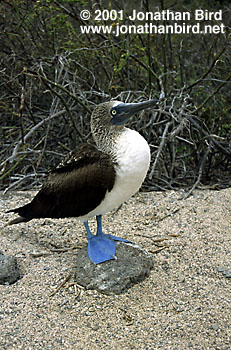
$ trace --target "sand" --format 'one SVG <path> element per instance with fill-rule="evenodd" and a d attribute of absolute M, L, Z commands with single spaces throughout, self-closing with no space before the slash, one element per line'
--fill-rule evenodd
<path fill-rule="evenodd" d="M 0 229 L 1 239 L 1 250 L 8 255 L 17 256 L 21 277 L 14 285 L 0 285 L 1 298 L 0 323 L 0 350 L 21 349 L 27 350 L 32 349 L 85 349 L 169 349 L 173 350 L 194 349 L 214 349 L 231 350 L 231 280 L 221 270 L 231 271 L 231 188 L 219 191 L 196 191 L 186 200 L 182 199 L 183 191 L 139 193 L 122 206 L 120 211 L 104 216 L 104 232 L 120 235 L 137 243 L 152 255 L 154 260 L 154 267 L 149 277 L 141 283 L 134 286 L 122 295 L 108 296 L 89 290 L 85 290 L 76 285 L 71 274 L 75 265 L 75 256 L 78 248 L 86 244 L 84 228 L 75 219 L 51 220 L 34 220 L 30 222 L 13 226 L 3 226 L 16 215 L 4 213 L 7 210 L 23 204 L 33 197 L 34 192 L 20 192 L 0 195 L 1 217 Z M 66 280 L 62 287 L 56 288 Z"/>

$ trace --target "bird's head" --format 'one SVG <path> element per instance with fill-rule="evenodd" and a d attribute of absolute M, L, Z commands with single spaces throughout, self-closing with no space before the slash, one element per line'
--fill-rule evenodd
<path fill-rule="evenodd" d="M 152 100 L 148 100 L 143 102 L 135 103 L 124 103 L 119 101 L 115 101 L 109 102 L 109 113 L 111 118 L 109 122 L 113 125 L 122 125 L 126 123 L 129 119 L 131 117 L 135 114 L 145 109 L 156 106 L 158 101 L 153 99 Z"/>
<path fill-rule="evenodd" d="M 136 103 L 124 103 L 120 101 L 111 101 L 100 104 L 94 109 L 91 118 L 91 128 L 93 136 L 96 142 L 101 141 L 105 142 L 103 135 L 106 136 L 106 134 L 117 134 L 120 130 L 124 128 L 124 124 L 135 114 L 145 109 L 153 107 L 157 105 L 158 100 L 153 99 L 142 102 Z"/>
<path fill-rule="evenodd" d="M 107 102 L 100 104 L 93 110 L 92 117 L 92 122 L 97 121 L 99 124 L 99 119 L 105 126 L 116 125 L 124 125 L 128 120 L 131 117 L 135 114 L 145 109 L 153 107 L 157 105 L 158 100 L 153 99 L 142 102 L 136 103 L 124 103 L 120 101 L 113 101 Z"/>

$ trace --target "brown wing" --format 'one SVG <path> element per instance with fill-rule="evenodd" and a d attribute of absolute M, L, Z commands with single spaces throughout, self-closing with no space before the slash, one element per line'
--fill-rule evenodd
<path fill-rule="evenodd" d="M 26 219 L 39 218 L 52 218 L 75 217 L 83 216 L 98 206 L 104 198 L 107 191 L 111 191 L 115 181 L 115 173 L 114 164 L 109 156 L 98 150 L 92 145 L 86 144 L 78 148 L 78 150 L 71 152 L 55 169 L 51 171 L 46 181 L 41 189 L 30 203 L 20 208 L 12 210 L 17 213 L 22 217 Z"/>

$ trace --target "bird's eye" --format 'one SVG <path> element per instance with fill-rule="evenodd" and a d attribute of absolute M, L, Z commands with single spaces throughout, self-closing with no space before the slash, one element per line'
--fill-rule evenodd
<path fill-rule="evenodd" d="M 113 109 L 112 108 L 111 113 L 114 117 L 115 116 L 117 112 L 115 111 L 117 110 Z"/>

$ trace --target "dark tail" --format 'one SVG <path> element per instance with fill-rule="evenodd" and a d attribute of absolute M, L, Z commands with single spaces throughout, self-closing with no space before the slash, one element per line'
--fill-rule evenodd
<path fill-rule="evenodd" d="M 27 214 L 27 210 L 30 204 L 30 203 L 26 205 L 18 208 L 7 211 L 7 213 L 12 212 L 19 214 L 20 216 L 13 220 L 8 223 L 7 224 L 7 225 L 11 225 L 16 224 L 23 222 L 27 222 L 34 218 L 29 216 L 24 216 Z"/>
<path fill-rule="evenodd" d="M 31 218 L 19 217 L 13 220 L 8 223 L 7 224 L 7 225 L 11 225 L 16 224 L 23 222 L 27 222 L 31 220 Z"/>

